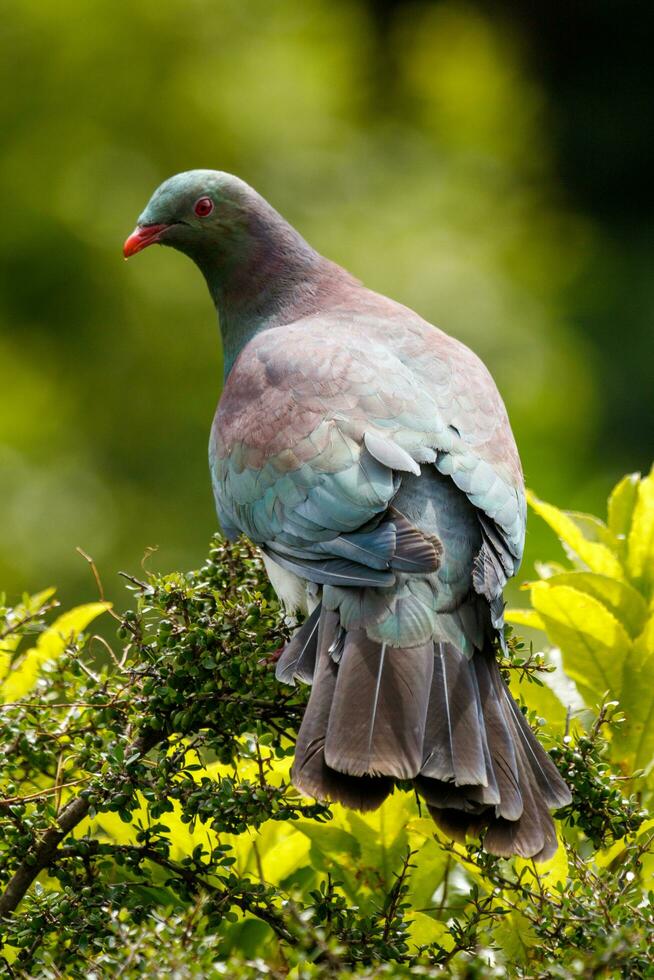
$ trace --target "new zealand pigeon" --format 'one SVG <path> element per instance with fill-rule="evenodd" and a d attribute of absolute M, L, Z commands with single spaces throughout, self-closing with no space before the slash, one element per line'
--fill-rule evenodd
<path fill-rule="evenodd" d="M 458 841 L 477 833 L 490 853 L 549 859 L 557 848 L 550 810 L 570 803 L 570 792 L 508 691 L 498 668 L 494 650 L 503 643 L 503 586 L 519 567 L 524 545 L 526 511 L 522 471 L 506 410 L 489 372 L 473 352 L 405 307 L 368 289 L 339 266 L 318 254 L 261 196 L 236 176 L 209 170 L 195 170 L 173 176 L 156 190 L 123 248 L 126 258 L 156 242 L 188 254 L 203 273 L 218 313 L 224 348 L 225 382 L 211 432 L 209 459 L 219 519 L 226 536 L 246 535 L 260 547 L 271 582 L 289 612 L 307 615 L 276 664 L 279 681 L 313 684 L 297 742 L 292 780 L 302 793 L 362 810 L 378 808 L 397 780 L 412 780 L 438 825 Z"/>

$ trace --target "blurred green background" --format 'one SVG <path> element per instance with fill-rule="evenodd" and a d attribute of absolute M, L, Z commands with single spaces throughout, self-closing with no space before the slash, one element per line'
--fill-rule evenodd
<path fill-rule="evenodd" d="M 174 172 L 203 166 L 234 171 L 258 188 L 318 249 L 472 346 L 487 361 L 507 402 L 530 486 L 542 496 L 570 507 L 599 510 L 612 483 L 623 471 L 649 467 L 654 443 L 652 388 L 654 287 L 651 189 L 654 147 L 651 6 L 599 2 L 592 5 L 485 2 L 341 2 L 334 0 L 3 0 L 0 42 L 2 234 L 0 238 L 0 586 L 11 595 L 57 583 L 64 602 L 93 597 L 94 587 L 76 544 L 95 557 L 110 596 L 121 597 L 118 568 L 137 573 L 146 548 L 159 545 L 150 567 L 167 569 L 197 566 L 216 525 L 206 463 L 207 434 L 221 384 L 221 356 L 214 312 L 200 275 L 186 259 L 170 250 L 152 249 L 125 265 L 120 248 L 155 186 Z M 556 548 L 532 519 L 523 574 Z"/>

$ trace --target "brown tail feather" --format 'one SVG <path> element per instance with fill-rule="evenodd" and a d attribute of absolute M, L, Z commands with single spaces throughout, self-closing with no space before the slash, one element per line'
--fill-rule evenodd
<path fill-rule="evenodd" d="M 394 779 L 412 778 L 439 828 L 458 841 L 481 834 L 485 850 L 501 856 L 519 855 L 545 861 L 555 853 L 557 844 L 550 808 L 565 806 L 570 800 L 569 790 L 535 736 L 504 683 L 492 651 L 476 652 L 470 661 L 450 644 L 429 644 L 403 650 L 383 646 L 368 639 L 363 631 L 351 630 L 342 635 L 338 614 L 322 609 L 319 616 L 312 692 L 299 733 L 292 776 L 300 792 L 360 810 L 376 809 L 391 791 Z M 298 638 L 289 658 L 289 673 L 307 676 L 309 670 L 295 671 L 291 666 L 307 635 Z"/>
<path fill-rule="evenodd" d="M 506 857 L 518 855 L 543 861 L 552 857 L 557 847 L 556 831 L 548 808 L 565 806 L 571 799 L 568 788 L 535 736 L 504 683 L 492 652 L 476 652 L 470 663 L 470 670 L 478 686 L 482 725 L 485 731 L 490 766 L 500 798 L 493 799 L 492 779 L 485 788 L 479 784 L 465 785 L 420 776 L 415 782 L 418 792 L 425 798 L 431 815 L 444 832 L 461 841 L 468 835 L 482 835 L 484 848 L 490 853 Z"/>
<path fill-rule="evenodd" d="M 350 808 L 362 811 L 376 809 L 391 791 L 392 782 L 389 778 L 368 776 L 359 778 L 334 770 L 327 765 L 325 759 L 325 743 L 330 712 L 335 691 L 338 668 L 329 653 L 329 648 L 339 628 L 338 615 L 324 610 L 321 615 L 316 666 L 311 694 L 297 739 L 292 776 L 294 784 L 302 793 L 320 799 L 341 803 Z"/>
<path fill-rule="evenodd" d="M 358 777 L 367 774 L 391 776 L 398 779 L 410 779 L 417 775 L 422 765 L 425 726 L 433 667 L 433 647 L 432 643 L 408 649 L 391 648 L 368 639 L 362 630 L 346 633 L 342 659 L 339 666 L 330 714 L 325 747 L 325 758 L 332 768 Z"/>

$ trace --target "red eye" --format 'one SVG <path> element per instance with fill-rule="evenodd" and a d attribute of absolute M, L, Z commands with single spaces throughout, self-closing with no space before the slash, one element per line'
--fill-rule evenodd
<path fill-rule="evenodd" d="M 195 214 L 199 217 L 206 217 L 214 210 L 214 202 L 208 197 L 201 197 L 196 203 L 194 207 Z"/>

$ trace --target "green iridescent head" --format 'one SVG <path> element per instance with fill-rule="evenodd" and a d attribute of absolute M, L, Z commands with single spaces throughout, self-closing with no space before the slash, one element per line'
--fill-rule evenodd
<path fill-rule="evenodd" d="M 222 254 L 238 246 L 239 242 L 248 238 L 256 215 L 268 207 L 261 197 L 243 181 L 230 174 L 209 170 L 194 170 L 175 175 L 159 186 L 139 218 L 136 229 L 125 242 L 123 251 L 126 259 L 154 243 L 171 246 L 188 254 L 198 262 L 207 251 L 214 252 L 218 247 Z"/>
<path fill-rule="evenodd" d="M 299 285 L 307 281 L 322 259 L 265 199 L 239 178 L 227 173 L 210 170 L 193 170 L 173 176 L 156 190 L 138 220 L 137 227 L 124 243 L 123 252 L 126 259 L 154 243 L 173 247 L 190 257 L 203 273 L 219 315 L 225 350 L 225 364 L 228 369 L 239 350 L 254 332 L 276 315 Z"/>

